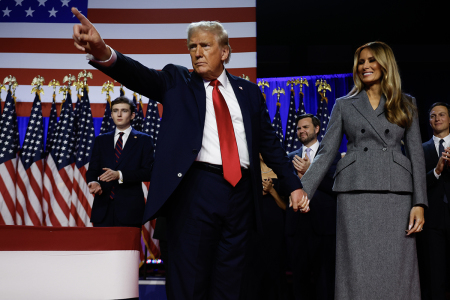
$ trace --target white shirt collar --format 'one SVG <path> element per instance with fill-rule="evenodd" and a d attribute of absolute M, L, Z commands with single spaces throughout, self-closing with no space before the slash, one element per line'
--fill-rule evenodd
<path fill-rule="evenodd" d="M 132 126 L 130 125 L 128 128 L 122 131 L 120 131 L 120 130 L 116 128 L 115 131 L 115 135 L 113 136 L 117 136 L 120 132 L 124 132 L 125 135 L 129 135 L 130 134 L 132 130 Z"/>
<path fill-rule="evenodd" d="M 220 76 L 216 79 L 220 81 L 220 82 L 224 88 L 225 89 L 227 89 L 228 83 L 228 76 L 227 78 L 225 67 L 224 69 Z M 211 81 L 207 81 L 203 80 L 204 82 L 205 90 L 208 87 Z"/>
<path fill-rule="evenodd" d="M 319 146 L 320 145 L 318 140 L 310 147 L 309 148 L 315 153 L 317 153 Z M 306 152 L 306 149 L 309 147 L 303 146 L 303 152 Z"/>
<path fill-rule="evenodd" d="M 450 145 L 450 134 L 448 135 L 447 136 L 443 138 L 446 145 L 448 148 Z M 433 135 L 433 140 L 435 144 L 435 145 L 439 145 L 439 143 L 441 139 L 442 138 L 437 137 Z"/>

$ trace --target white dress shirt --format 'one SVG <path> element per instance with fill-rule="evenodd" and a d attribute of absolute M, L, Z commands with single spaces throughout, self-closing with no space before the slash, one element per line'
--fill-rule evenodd
<path fill-rule="evenodd" d="M 202 146 L 195 161 L 207 162 L 211 164 L 222 165 L 222 161 L 220 147 L 218 132 L 215 113 L 212 96 L 213 88 L 210 84 L 210 81 L 204 81 L 204 85 L 206 93 L 206 111 L 204 129 L 203 133 Z M 237 144 L 241 167 L 248 168 L 249 166 L 249 157 L 245 131 L 241 109 L 225 71 L 217 78 L 220 82 L 219 89 L 227 104 L 232 121 Z"/>
<path fill-rule="evenodd" d="M 311 164 L 314 159 L 316 154 L 317 154 L 318 150 L 320 144 L 318 140 L 310 147 L 309 148 L 311 149 L 310 154 L 310 160 Z M 306 151 L 307 147 L 303 145 L 302 150 L 302 156 L 303 158 L 307 156 Z"/>
<path fill-rule="evenodd" d="M 439 150 L 440 142 L 441 138 L 437 137 L 433 135 L 433 139 L 438 157 L 441 157 L 441 154 Z M 443 145 L 444 149 L 450 146 L 450 135 L 448 135 L 442 139 L 444 139 Z M 434 174 L 437 179 L 439 179 L 441 175 L 442 174 L 437 174 L 435 168 L 434 170 Z"/>

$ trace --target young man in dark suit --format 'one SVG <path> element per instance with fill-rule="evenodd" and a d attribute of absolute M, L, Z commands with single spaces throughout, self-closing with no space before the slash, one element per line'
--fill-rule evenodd
<path fill-rule="evenodd" d="M 227 32 L 219 22 L 205 21 L 190 24 L 188 28 L 187 47 L 194 72 L 180 65 L 168 64 L 160 71 L 145 66 L 106 45 L 93 25 L 76 8 L 71 10 L 81 23 L 74 26 L 74 45 L 80 50 L 89 54 L 92 65 L 123 84 L 128 88 L 161 103 L 165 109 L 159 134 L 152 179 L 149 191 L 143 222 L 163 215 L 167 216 L 167 233 L 169 257 L 169 279 L 172 287 L 167 296 L 171 299 L 240 299 L 249 231 L 254 226 L 261 230 L 260 203 L 262 192 L 259 152 L 280 179 L 282 190 L 300 204 L 294 208 L 307 209 L 308 202 L 300 181 L 293 173 L 288 159 L 271 125 L 260 89 L 256 84 L 229 74 L 224 66 L 230 59 L 231 49 Z"/>
<path fill-rule="evenodd" d="M 111 104 L 111 114 L 116 127 L 114 131 L 98 136 L 95 141 L 91 159 L 86 177 L 90 191 L 95 196 L 91 214 L 91 221 L 95 227 L 110 227 L 114 226 L 141 227 L 145 204 L 145 200 L 142 188 L 142 181 L 150 181 L 151 170 L 153 162 L 153 144 L 150 136 L 135 130 L 131 127 L 131 121 L 135 116 L 136 107 L 132 101 L 123 96 L 115 99 Z"/>
<path fill-rule="evenodd" d="M 422 292 L 422 299 L 438 300 L 442 300 L 446 299 L 446 286 L 448 286 L 450 277 L 447 271 L 450 264 L 450 161 L 450 106 L 442 102 L 437 102 L 432 105 L 429 111 L 429 121 L 433 131 L 433 137 L 428 141 L 423 144 L 426 167 L 427 194 L 429 206 L 425 213 L 425 218 L 426 222 L 422 233 L 417 235 L 418 245 L 418 252 Z"/>
<path fill-rule="evenodd" d="M 340 152 L 310 202 L 311 211 L 306 214 L 300 214 L 290 210 L 286 210 L 286 231 L 291 248 L 289 247 L 293 276 L 293 292 L 296 300 L 316 299 L 323 300 L 334 300 L 335 254 L 336 224 L 336 195 L 331 191 L 334 181 L 333 176 L 340 157 Z M 320 131 L 320 120 L 312 114 L 304 114 L 297 117 L 297 134 L 303 145 L 300 149 L 289 153 L 288 157 L 292 162 L 297 176 L 301 178 L 312 162 L 319 149 L 319 143 L 317 136 Z"/>

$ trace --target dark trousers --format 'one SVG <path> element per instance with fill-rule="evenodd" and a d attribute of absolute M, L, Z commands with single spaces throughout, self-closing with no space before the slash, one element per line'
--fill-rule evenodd
<path fill-rule="evenodd" d="M 246 174 L 234 188 L 224 180 L 222 175 L 209 172 L 192 167 L 169 200 L 167 222 L 168 230 L 167 234 L 169 253 L 169 279 L 171 284 L 168 299 L 175 300 L 206 299 L 210 300 L 223 299 L 239 299 L 249 230 L 252 220 L 253 207 L 252 203 L 250 178 Z"/>
<path fill-rule="evenodd" d="M 439 226 L 432 228 L 428 228 L 425 224 L 423 232 L 417 234 L 418 253 L 421 284 L 422 300 L 446 300 L 446 287 L 449 283 L 449 279 L 448 268 L 450 264 L 450 213 L 448 208 L 444 207 L 442 210 L 442 221 Z"/>
<path fill-rule="evenodd" d="M 114 200 L 110 200 L 110 202 L 108 206 L 107 211 L 104 217 L 101 222 L 94 222 L 93 225 L 95 227 L 133 227 L 142 228 L 142 223 L 141 225 L 142 220 L 136 220 L 136 224 L 130 224 L 121 222 L 117 217 L 117 216 L 114 212 Z"/>
<path fill-rule="evenodd" d="M 290 238 L 294 246 L 291 253 L 293 278 L 293 289 L 295 300 L 334 300 L 335 276 L 335 261 L 336 235 L 320 235 L 314 232 L 313 228 L 309 222 L 304 222 L 309 228 L 302 228 L 302 231 Z"/>

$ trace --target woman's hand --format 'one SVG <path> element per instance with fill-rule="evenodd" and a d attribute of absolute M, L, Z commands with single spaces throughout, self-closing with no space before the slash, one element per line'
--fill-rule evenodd
<path fill-rule="evenodd" d="M 420 206 L 414 206 L 411 210 L 410 214 L 410 218 L 409 227 L 407 231 L 406 229 L 407 235 L 414 233 L 422 232 L 425 221 L 424 218 L 424 208 Z"/>
<path fill-rule="evenodd" d="M 274 185 L 271 178 L 267 179 L 265 179 L 262 181 L 263 187 L 263 192 L 270 193 L 274 190 Z"/>

